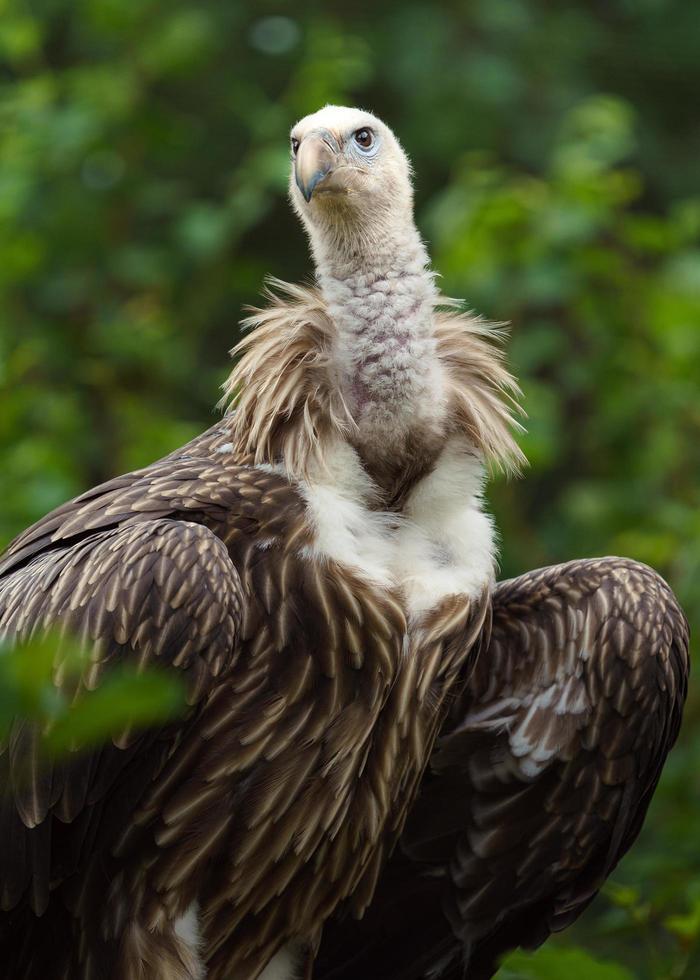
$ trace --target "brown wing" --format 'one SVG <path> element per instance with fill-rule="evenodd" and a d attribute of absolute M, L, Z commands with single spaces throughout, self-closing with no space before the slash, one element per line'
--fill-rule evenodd
<path fill-rule="evenodd" d="M 439 739 L 419 799 L 409 818 L 399 849 L 382 877 L 376 897 L 362 923 L 339 922 L 327 929 L 315 975 L 324 980 L 359 977 L 404 980 L 493 976 L 502 953 L 516 946 L 535 947 L 579 916 L 637 836 L 666 757 L 678 734 L 689 669 L 687 623 L 667 585 L 648 567 L 623 559 L 577 561 L 541 570 L 498 585 L 494 596 L 492 637 L 480 652 L 478 664 Z"/>
<path fill-rule="evenodd" d="M 235 660 L 238 629 L 243 611 L 239 575 L 219 534 L 227 514 L 235 513 L 239 524 L 259 530 L 266 513 L 258 507 L 261 496 L 272 493 L 278 478 L 231 464 L 187 455 L 175 456 L 97 488 L 58 509 L 19 537 L 0 560 L 0 634 L 22 637 L 55 624 L 83 638 L 94 651 L 79 683 L 90 689 L 98 687 L 106 668 L 122 659 L 171 667 L 182 672 L 190 706 L 202 700 Z M 167 757 L 177 733 L 172 729 L 124 736 L 95 754 L 78 754 L 59 765 L 38 764 L 37 733 L 27 724 L 18 720 L 0 754 L 0 908 L 5 911 L 27 903 L 39 914 L 45 909 L 50 891 L 79 866 L 99 830 L 125 819 Z M 56 685 L 76 683 L 65 680 L 57 666 Z M 274 522 L 274 503 L 267 516 Z"/>

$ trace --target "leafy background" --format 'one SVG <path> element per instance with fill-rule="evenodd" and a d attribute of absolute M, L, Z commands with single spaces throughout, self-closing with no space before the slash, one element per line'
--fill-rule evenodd
<path fill-rule="evenodd" d="M 210 424 L 243 304 L 255 302 L 265 273 L 295 280 L 310 274 L 304 239 L 285 202 L 288 128 L 294 120 L 328 101 L 365 105 L 384 117 L 399 134 L 417 169 L 417 216 L 447 291 L 489 317 L 512 322 L 511 360 L 523 384 L 529 421 L 523 444 L 532 466 L 521 482 L 493 484 L 491 502 L 502 530 L 504 575 L 575 556 L 619 553 L 652 563 L 672 582 L 697 632 L 700 608 L 700 210 L 697 93 L 700 89 L 700 5 L 681 0 L 593 0 L 589 3 L 504 0 L 384 2 L 229 3 L 173 0 L 0 0 L 0 544 L 66 498 L 119 471 L 147 463 Z M 533 956 L 517 953 L 502 970 L 502 978 L 700 978 L 700 703 L 692 691 L 684 731 L 667 768 L 639 844 L 580 923 Z"/>

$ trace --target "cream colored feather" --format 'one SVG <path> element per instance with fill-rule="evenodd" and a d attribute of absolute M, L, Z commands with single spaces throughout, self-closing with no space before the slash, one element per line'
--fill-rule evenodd
<path fill-rule="evenodd" d="M 254 309 L 242 325 L 250 331 L 231 352 L 237 361 L 225 385 L 224 402 L 231 411 L 231 431 L 234 455 L 253 459 L 256 464 L 283 462 L 290 475 L 305 476 L 311 463 L 324 466 L 324 450 L 333 434 L 350 439 L 356 427 L 338 384 L 333 359 L 335 329 L 319 289 L 270 280 L 267 309 Z M 446 308 L 437 308 L 434 321 L 438 355 L 448 378 L 448 432 L 464 434 L 490 465 L 515 473 L 526 461 L 512 434 L 520 427 L 515 416 L 518 411 L 519 386 L 504 365 L 499 326 L 456 310 L 452 301 L 443 301 Z"/>

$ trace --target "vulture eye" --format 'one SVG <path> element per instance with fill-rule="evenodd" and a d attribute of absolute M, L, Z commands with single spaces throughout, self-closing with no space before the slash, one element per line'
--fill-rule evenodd
<path fill-rule="evenodd" d="M 367 128 L 363 128 L 356 131 L 354 135 L 355 142 L 363 149 L 368 149 L 373 145 L 374 139 L 372 131 Z"/>
<path fill-rule="evenodd" d="M 296 156 L 300 143 L 299 139 L 292 137 L 291 140 L 291 146 L 292 156 Z"/>

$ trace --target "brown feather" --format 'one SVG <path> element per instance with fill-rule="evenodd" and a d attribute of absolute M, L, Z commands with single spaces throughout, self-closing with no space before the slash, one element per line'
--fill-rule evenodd
<path fill-rule="evenodd" d="M 232 411 L 228 419 L 233 454 L 240 458 L 251 458 L 256 463 L 273 463 L 283 459 L 287 470 L 296 477 L 306 477 L 311 464 L 324 467 L 324 452 L 335 436 L 352 441 L 356 425 L 340 393 L 332 357 L 336 330 L 319 290 L 270 280 L 279 293 L 267 291 L 268 307 L 254 310 L 243 324 L 250 331 L 231 353 L 238 359 L 224 387 L 224 402 Z M 519 387 L 503 363 L 497 326 L 452 309 L 443 298 L 434 319 L 438 355 L 448 377 L 448 432 L 462 432 L 492 465 L 514 472 L 526 461 L 514 438 Z M 421 474 L 423 464 L 417 464 L 413 480 Z"/>
<path fill-rule="evenodd" d="M 653 570 L 632 561 L 612 558 L 574 562 L 533 572 L 497 586 L 493 599 L 493 632 L 484 632 L 476 667 L 444 726 L 398 850 L 382 876 L 375 899 L 362 923 L 340 919 L 327 926 L 315 973 L 319 980 L 352 980 L 359 976 L 382 976 L 383 980 L 485 980 L 496 972 L 501 954 L 518 945 L 537 946 L 553 931 L 565 928 L 584 910 L 638 834 L 667 755 L 678 733 L 689 671 L 687 622 L 668 587 Z"/>
<path fill-rule="evenodd" d="M 20 911 L 26 926 L 0 937 L 12 970 L 33 980 L 50 976 L 24 937 L 39 935 L 34 912 L 47 909 L 41 929 L 57 929 L 64 940 L 54 940 L 54 975 L 98 976 L 109 962 L 120 980 L 154 967 L 177 974 L 189 955 L 173 931 L 173 921 L 197 896 L 202 915 L 203 953 L 211 980 L 255 977 L 283 942 L 303 938 L 313 946 L 321 923 L 343 899 L 360 912 L 370 899 L 380 867 L 402 825 L 452 689 L 488 612 L 487 595 L 472 603 L 451 597 L 414 628 L 406 650 L 407 614 L 400 592 L 378 590 L 335 562 L 318 565 L 306 558 L 313 535 L 302 499 L 287 479 L 273 472 L 241 466 L 227 445 L 231 438 L 225 422 L 161 462 L 81 496 L 20 536 L 0 561 L 0 626 L 20 636 L 40 621 L 83 633 L 93 652 L 77 687 L 96 688 L 118 660 L 161 663 L 184 674 L 191 706 L 183 720 L 157 732 L 125 732 L 98 755 L 71 759 L 66 772 L 47 767 L 19 726 L 5 764 L 30 755 L 36 775 L 0 813 L 2 839 L 20 841 L 11 857 L 0 850 L 4 905 Z M 106 876 L 122 883 L 111 901 L 100 900 Z M 56 684 L 76 683 L 64 676 L 58 663 Z"/>

